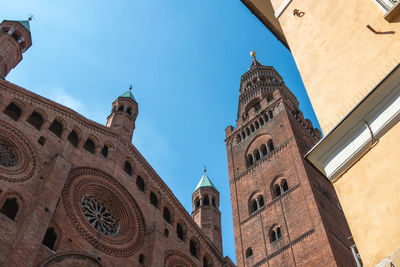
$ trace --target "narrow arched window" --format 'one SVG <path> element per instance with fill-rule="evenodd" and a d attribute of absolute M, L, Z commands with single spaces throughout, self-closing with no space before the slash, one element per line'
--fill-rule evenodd
<path fill-rule="evenodd" d="M 246 136 L 244 131 L 242 131 L 241 136 L 242 134 L 242 139 L 245 139 Z"/>
<path fill-rule="evenodd" d="M 247 157 L 248 166 L 249 166 L 253 165 L 254 161 L 253 163 L 253 157 L 250 153 Z"/>
<path fill-rule="evenodd" d="M 283 193 L 284 192 L 286 192 L 289 188 L 288 189 L 288 184 L 286 180 L 282 180 L 281 185 Z"/>
<path fill-rule="evenodd" d="M 203 267 L 212 267 L 212 262 L 211 258 L 207 255 L 206 254 L 203 258 Z"/>
<path fill-rule="evenodd" d="M 282 192 L 281 193 L 281 189 L 279 185 L 275 185 L 275 197 L 276 197 L 280 196 Z"/>
<path fill-rule="evenodd" d="M 14 198 L 9 198 L 4 202 L 3 206 L 0 211 L 0 213 L 2 213 L 11 219 L 14 220 L 18 212 L 19 208 L 19 206 L 17 202 L 17 200 L 14 196 Z"/>
<path fill-rule="evenodd" d="M 212 206 L 216 207 L 216 203 L 214 197 L 212 197 L 211 200 Z"/>
<path fill-rule="evenodd" d="M 254 125 L 255 123 L 255 127 L 257 130 L 260 126 L 258 122 L 259 121 L 255 121 Z"/>
<path fill-rule="evenodd" d="M 191 241 L 190 239 L 190 251 L 191 255 L 192 255 L 197 258 L 198 256 L 198 250 L 199 246 L 197 242 L 198 241 L 196 241 L 192 239 Z"/>
<path fill-rule="evenodd" d="M 264 121 L 262 117 L 260 117 L 259 121 L 260 125 L 263 125 L 264 123 Z"/>
<path fill-rule="evenodd" d="M 258 201 L 260 208 L 264 206 L 264 201 L 263 196 L 259 196 Z"/>
<path fill-rule="evenodd" d="M 145 187 L 145 183 L 143 178 L 141 176 L 137 176 L 136 183 L 136 184 L 139 189 L 139 190 L 144 191 Z"/>
<path fill-rule="evenodd" d="M 140 254 L 139 257 L 139 262 L 140 264 L 144 264 L 145 258 L 144 254 Z"/>
<path fill-rule="evenodd" d="M 241 138 L 240 133 L 236 138 L 237 143 L 240 143 L 241 142 Z"/>
<path fill-rule="evenodd" d="M 52 123 L 49 128 L 49 132 L 50 131 L 56 135 L 56 136 L 61 137 L 63 130 L 63 126 L 61 122 L 55 119 Z"/>
<path fill-rule="evenodd" d="M 251 133 L 252 132 L 256 131 L 255 130 L 255 128 L 253 124 L 250 126 Z"/>
<path fill-rule="evenodd" d="M 124 168 L 124 170 L 127 174 L 132 175 L 132 165 L 127 161 L 125 161 Z"/>
<path fill-rule="evenodd" d="M 266 114 L 265 113 L 263 117 L 265 122 L 265 123 L 269 121 L 268 115 Z"/>
<path fill-rule="evenodd" d="M 260 160 L 260 154 L 258 149 L 256 149 L 255 151 L 254 149 L 253 156 L 254 154 L 254 158 L 256 161 Z"/>
<path fill-rule="evenodd" d="M 75 147 L 79 146 L 78 145 L 79 139 L 79 137 L 75 130 L 72 130 L 69 135 L 68 138 L 69 142 Z"/>
<path fill-rule="evenodd" d="M 270 119 L 274 118 L 273 117 L 273 112 L 270 110 L 268 113 Z"/>
<path fill-rule="evenodd" d="M 247 248 L 246 253 L 246 258 L 248 258 L 254 255 L 253 254 L 252 248 Z"/>
<path fill-rule="evenodd" d="M 250 134 L 251 133 L 249 128 L 246 128 L 246 133 L 248 137 Z"/>
<path fill-rule="evenodd" d="M 22 113 L 22 111 L 20 107 L 14 103 L 10 103 L 4 111 L 4 113 L 10 117 L 12 119 L 16 121 L 18 120 Z"/>
<path fill-rule="evenodd" d="M 280 227 L 277 227 L 276 231 L 276 235 L 277 239 L 281 238 L 282 234 L 281 236 L 281 231 Z"/>
<path fill-rule="evenodd" d="M 166 222 L 171 223 L 171 214 L 168 208 L 166 207 L 164 207 L 163 212 L 163 217 Z"/>
<path fill-rule="evenodd" d="M 104 145 L 101 151 L 101 155 L 103 155 L 105 157 L 109 156 L 108 155 L 109 147 L 106 145 Z"/>
<path fill-rule="evenodd" d="M 119 106 L 118 109 L 118 111 L 123 111 L 124 110 L 124 106 Z"/>
<path fill-rule="evenodd" d="M 177 235 L 179 239 L 184 240 L 184 231 L 182 226 L 179 222 L 177 225 Z"/>
<path fill-rule="evenodd" d="M 48 228 L 45 234 L 44 238 L 42 242 L 42 244 L 49 248 L 49 249 L 54 250 L 54 246 L 57 239 L 57 235 L 54 228 L 53 227 L 49 227 L 51 228 Z"/>
<path fill-rule="evenodd" d="M 265 144 L 261 145 L 260 149 L 263 156 L 264 156 L 268 154 L 267 148 Z"/>
<path fill-rule="evenodd" d="M 38 130 L 40 130 L 44 122 L 44 121 L 43 117 L 37 112 L 35 110 L 29 117 L 27 120 L 27 122 L 33 126 Z"/>
<path fill-rule="evenodd" d="M 200 200 L 196 200 L 195 203 L 195 207 L 196 209 L 200 207 Z"/>
<path fill-rule="evenodd" d="M 132 110 L 129 106 L 127 109 L 127 113 L 130 115 L 132 115 Z"/>
<path fill-rule="evenodd" d="M 271 138 L 268 142 L 268 147 L 270 151 L 270 152 L 274 150 L 274 146 L 272 141 Z"/>
<path fill-rule="evenodd" d="M 154 192 L 150 192 L 150 202 L 153 206 L 158 207 L 158 198 Z"/>
<path fill-rule="evenodd" d="M 95 149 L 96 147 L 95 143 L 89 138 L 88 138 L 85 143 L 83 147 L 84 149 L 93 154 L 95 153 Z"/>
<path fill-rule="evenodd" d="M 252 212 L 254 212 L 258 210 L 258 206 L 256 201 L 254 198 L 251 203 L 252 207 Z"/>
<path fill-rule="evenodd" d="M 203 199 L 203 205 L 209 205 L 210 204 L 209 201 L 209 196 L 207 195 L 205 195 Z"/>
<path fill-rule="evenodd" d="M 277 240 L 276 235 L 275 229 L 274 231 L 273 229 L 270 233 L 270 241 L 271 243 Z"/>

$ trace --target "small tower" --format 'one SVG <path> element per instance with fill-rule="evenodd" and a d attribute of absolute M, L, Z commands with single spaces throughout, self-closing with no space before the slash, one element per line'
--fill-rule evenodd
<path fill-rule="evenodd" d="M 20 21 L 16 21 L 4 20 L 0 25 L 0 78 L 4 79 L 7 75 L 22 59 L 22 55 L 32 44 L 31 40 L 31 36 L 29 22 L 30 18 L 29 20 Z"/>
<path fill-rule="evenodd" d="M 193 219 L 210 239 L 218 250 L 223 254 L 222 245 L 221 222 L 221 213 L 219 209 L 219 193 L 204 170 L 204 173 L 195 189 L 192 194 L 192 208 L 193 206 L 192 217 Z"/>
<path fill-rule="evenodd" d="M 138 113 L 138 105 L 131 91 L 132 89 L 132 85 L 128 91 L 123 94 L 114 101 L 112 105 L 112 112 L 108 117 L 106 126 L 120 133 L 121 138 L 129 142 L 131 142 L 133 134 L 135 127 L 135 121 L 137 117 Z"/>

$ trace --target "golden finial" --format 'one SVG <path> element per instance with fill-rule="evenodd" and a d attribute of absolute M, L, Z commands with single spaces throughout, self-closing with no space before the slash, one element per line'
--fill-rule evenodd
<path fill-rule="evenodd" d="M 254 57 L 256 56 L 256 53 L 253 49 L 250 53 L 251 56 Z"/>

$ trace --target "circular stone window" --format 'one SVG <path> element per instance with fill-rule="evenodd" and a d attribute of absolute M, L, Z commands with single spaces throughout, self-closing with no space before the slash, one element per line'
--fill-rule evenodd
<path fill-rule="evenodd" d="M 18 130 L 4 122 L 0 122 L 0 179 L 10 182 L 23 182 L 33 177 L 34 174 L 37 168 L 37 160 L 32 145 L 24 135 Z"/>
<path fill-rule="evenodd" d="M 142 214 L 138 206 L 133 198 L 121 184 L 108 174 L 92 168 L 79 168 L 71 171 L 68 176 L 65 186 L 62 193 L 62 198 L 67 216 L 76 230 L 82 237 L 99 250 L 109 255 L 116 256 L 128 256 L 132 255 L 142 247 L 144 240 L 144 222 Z"/>

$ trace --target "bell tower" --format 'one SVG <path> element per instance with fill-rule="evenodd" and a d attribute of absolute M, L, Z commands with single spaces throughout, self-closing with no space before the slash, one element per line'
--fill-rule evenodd
<path fill-rule="evenodd" d="M 133 134 L 135 127 L 135 123 L 138 113 L 138 105 L 131 91 L 133 86 L 130 86 L 129 90 L 117 98 L 112 104 L 112 113 L 108 116 L 106 126 L 120 133 L 121 138 L 122 138 L 126 141 L 131 142 Z"/>
<path fill-rule="evenodd" d="M 252 59 L 250 67 L 241 77 L 236 127 L 228 126 L 226 130 L 226 144 L 235 239 L 237 266 L 355 266 L 348 239 L 351 235 L 335 192 L 330 182 L 317 172 L 304 158 L 308 150 L 321 139 L 321 132 L 314 127 L 309 119 L 304 119 L 298 101 L 294 95 L 286 86 L 282 78 L 273 67 L 260 64 L 254 51 L 251 54 Z"/>
<path fill-rule="evenodd" d="M 8 74 L 22 59 L 22 54 L 32 45 L 31 38 L 30 28 L 29 24 L 29 20 L 17 21 L 5 20 L 1 22 L 0 27 L 0 78 L 4 79 Z"/>
<path fill-rule="evenodd" d="M 218 250 L 220 251 L 221 255 L 223 255 L 222 244 L 221 221 L 221 213 L 219 209 L 219 193 L 204 170 L 204 173 L 195 189 L 192 194 L 192 217 L 193 219 L 210 239 Z"/>

